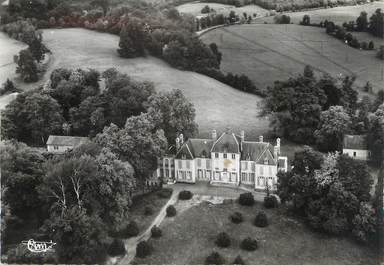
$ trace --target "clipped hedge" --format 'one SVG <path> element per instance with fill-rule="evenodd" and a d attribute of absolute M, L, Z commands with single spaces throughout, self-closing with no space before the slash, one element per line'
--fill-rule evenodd
<path fill-rule="evenodd" d="M 131 221 L 121 232 L 120 235 L 124 238 L 134 237 L 138 235 L 139 233 L 139 229 L 137 223 L 135 221 Z"/>
<path fill-rule="evenodd" d="M 224 232 L 222 232 L 218 234 L 216 240 L 215 239 L 215 244 L 220 247 L 225 248 L 229 247 L 231 245 L 231 241 L 230 238 L 228 234 Z"/>
<path fill-rule="evenodd" d="M 190 200 L 192 198 L 193 194 L 192 192 L 187 190 L 182 190 L 184 191 L 180 191 L 178 197 L 181 200 Z"/>
<path fill-rule="evenodd" d="M 154 238 L 158 238 L 162 236 L 162 230 L 158 227 L 156 225 L 152 227 L 151 230 L 151 236 Z"/>
<path fill-rule="evenodd" d="M 114 239 L 112 243 L 109 246 L 107 251 L 108 255 L 113 257 L 118 256 L 124 255 L 126 252 L 125 246 L 124 243 L 121 239 Z"/>
<path fill-rule="evenodd" d="M 268 226 L 268 220 L 267 216 L 265 212 L 261 211 L 262 212 L 259 212 L 255 218 L 254 223 L 255 226 L 260 227 L 264 227 Z"/>
<path fill-rule="evenodd" d="M 238 255 L 233 262 L 232 265 L 245 265 L 245 263 L 243 259 L 242 259 L 240 255 Z"/>
<path fill-rule="evenodd" d="M 208 256 L 206 257 L 205 261 L 205 265 L 222 265 L 226 263 L 225 259 L 217 252 L 213 252 Z"/>
<path fill-rule="evenodd" d="M 176 211 L 175 207 L 173 205 L 169 205 L 166 209 L 166 215 L 167 217 L 171 217 L 175 216 L 177 212 Z"/>
<path fill-rule="evenodd" d="M 241 205 L 248 206 L 253 206 L 255 204 L 255 200 L 253 194 L 250 192 L 246 192 L 248 193 L 244 193 L 240 194 L 239 198 L 239 202 Z"/>
<path fill-rule="evenodd" d="M 265 196 L 264 199 L 264 207 L 269 209 L 272 208 L 277 208 L 278 206 L 278 201 L 276 197 L 277 196 L 270 195 L 269 196 Z"/>
<path fill-rule="evenodd" d="M 234 212 L 234 213 L 230 215 L 230 219 L 233 223 L 238 224 L 242 222 L 243 221 L 243 217 L 241 213 L 239 212 Z"/>
<path fill-rule="evenodd" d="M 152 246 L 146 241 L 142 241 L 138 243 L 136 247 L 136 257 L 140 258 L 144 258 L 148 256 L 152 253 Z"/>
<path fill-rule="evenodd" d="M 253 239 L 249 237 L 246 238 L 242 241 L 240 245 L 241 249 L 249 251 L 253 251 L 257 249 L 258 247 L 258 245 L 257 240 Z"/>

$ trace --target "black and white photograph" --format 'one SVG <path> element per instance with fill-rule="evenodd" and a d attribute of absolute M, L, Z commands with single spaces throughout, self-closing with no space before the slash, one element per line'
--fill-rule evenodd
<path fill-rule="evenodd" d="M 384 0 L 0 0 L 0 181 L 1 187 L 0 264 L 196 265 L 384 265 Z"/>

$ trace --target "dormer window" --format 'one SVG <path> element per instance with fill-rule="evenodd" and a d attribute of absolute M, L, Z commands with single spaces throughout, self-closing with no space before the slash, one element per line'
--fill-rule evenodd
<path fill-rule="evenodd" d="M 223 155 L 223 158 L 227 158 L 227 154 L 225 152 Z"/>
<path fill-rule="evenodd" d="M 182 159 L 186 159 L 186 155 L 184 154 L 182 154 Z"/>
<path fill-rule="evenodd" d="M 235 154 L 232 154 L 232 159 L 235 159 L 236 158 Z"/>
<path fill-rule="evenodd" d="M 267 158 L 264 159 L 264 164 L 268 164 L 268 162 L 269 162 Z"/>
<path fill-rule="evenodd" d="M 249 161 L 250 159 L 250 157 L 249 152 L 246 157 L 246 160 Z"/>
<path fill-rule="evenodd" d="M 215 158 L 219 158 L 219 154 L 217 153 L 215 153 Z"/>

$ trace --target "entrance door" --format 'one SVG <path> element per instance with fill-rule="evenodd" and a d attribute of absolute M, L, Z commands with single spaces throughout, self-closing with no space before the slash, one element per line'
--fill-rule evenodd
<path fill-rule="evenodd" d="M 203 179 L 203 172 L 200 168 L 198 171 L 198 179 L 201 180 Z"/>
<path fill-rule="evenodd" d="M 228 182 L 228 173 L 226 172 L 222 172 L 221 177 L 221 181 L 226 182 Z"/>

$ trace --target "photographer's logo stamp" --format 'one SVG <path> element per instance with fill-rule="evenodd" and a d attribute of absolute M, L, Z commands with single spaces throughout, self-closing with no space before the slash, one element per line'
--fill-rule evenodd
<path fill-rule="evenodd" d="M 35 241 L 32 239 L 27 240 L 29 241 L 22 241 L 22 244 L 27 246 L 28 250 L 34 253 L 39 253 L 46 252 L 52 249 L 55 244 L 56 246 L 56 243 L 52 242 L 52 240 L 48 242 L 40 241 Z"/>

